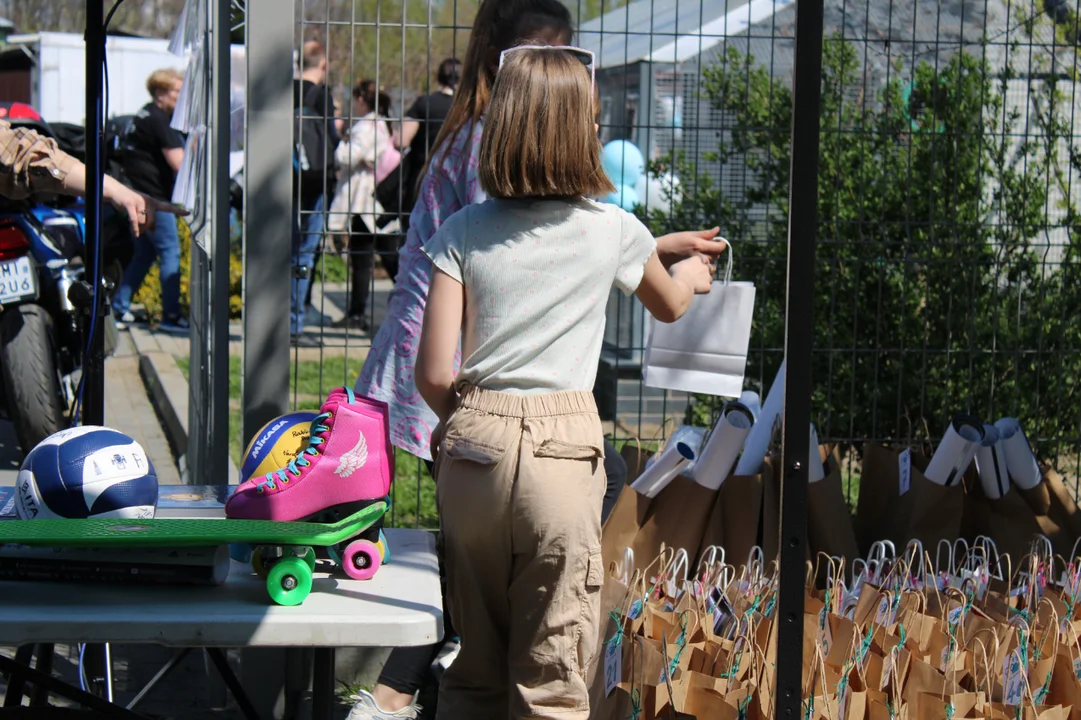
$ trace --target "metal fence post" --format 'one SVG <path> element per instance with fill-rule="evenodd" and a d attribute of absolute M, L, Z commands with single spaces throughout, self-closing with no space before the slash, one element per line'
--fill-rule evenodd
<path fill-rule="evenodd" d="M 93 287 L 93 278 L 100 276 L 103 253 L 101 243 L 103 203 L 102 196 L 104 165 L 102 155 L 103 113 L 103 74 L 105 47 L 103 0 L 90 0 L 86 5 L 86 32 L 85 36 L 86 84 L 86 212 L 85 219 L 87 240 L 86 245 L 90 261 L 88 279 Z M 84 361 L 82 420 L 85 425 L 104 425 L 104 320 L 102 308 L 95 306 L 91 312 L 91 340 Z M 99 297 L 100 287 L 95 287 L 95 298 Z"/>
<path fill-rule="evenodd" d="M 229 259 L 230 255 L 229 156 L 231 141 L 230 103 L 231 53 L 229 4 L 210 5 L 207 18 L 205 46 L 198 51 L 206 54 L 208 76 L 188 80 L 207 83 L 210 100 L 207 111 L 208 133 L 206 137 L 209 165 L 204 182 L 207 200 L 205 224 L 195 223 L 192 228 L 190 302 L 191 335 L 189 373 L 189 437 L 182 479 L 189 484 L 229 482 L 221 475 L 228 466 L 229 382 Z"/>
<path fill-rule="evenodd" d="M 243 443 L 247 443 L 260 427 L 287 410 L 290 358 L 289 302 L 292 213 L 291 139 L 293 134 L 293 62 L 295 19 L 293 0 L 265 0 L 249 7 L 246 18 L 247 70 L 245 160 L 245 194 L 243 304 Z"/>
<path fill-rule="evenodd" d="M 823 0 L 803 0 L 798 4 L 793 90 L 792 141 L 785 342 L 786 371 L 781 474 L 780 577 L 778 596 L 778 658 L 775 706 L 780 720 L 799 720 L 802 716 L 802 662 L 804 577 L 807 537 L 807 497 L 812 355 L 815 245 L 817 232 L 818 169 L 823 28 Z"/>

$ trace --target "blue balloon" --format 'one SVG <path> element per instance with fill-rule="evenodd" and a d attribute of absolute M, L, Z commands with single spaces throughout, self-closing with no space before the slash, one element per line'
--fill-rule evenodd
<path fill-rule="evenodd" d="M 608 194 L 605 199 L 605 203 L 614 204 L 629 212 L 633 210 L 635 206 L 639 204 L 639 199 L 637 191 L 634 187 L 624 185 L 617 187 L 616 191 Z"/>
<path fill-rule="evenodd" d="M 635 186 L 645 169 L 645 160 L 640 150 L 633 144 L 624 140 L 614 140 L 603 147 L 603 164 L 613 183 L 618 186 Z"/>

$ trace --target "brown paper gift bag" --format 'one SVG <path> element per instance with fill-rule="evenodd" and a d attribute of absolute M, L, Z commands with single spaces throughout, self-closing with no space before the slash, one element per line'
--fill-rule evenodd
<path fill-rule="evenodd" d="M 704 554 L 710 546 L 724 547 L 726 562 L 737 567 L 746 563 L 752 548 L 757 545 L 760 525 L 763 488 L 772 473 L 771 463 L 765 462 L 761 474 L 745 476 L 732 475 L 725 480 L 720 489 L 704 528 L 696 562 L 701 563 Z"/>
<path fill-rule="evenodd" d="M 618 498 L 602 528 L 602 558 L 606 567 L 619 562 L 623 557 L 626 548 L 632 547 L 635 538 L 641 528 L 645 524 L 652 500 L 626 486 Z M 653 551 L 648 557 L 655 557 L 658 551 Z M 639 557 L 636 552 L 635 557 Z"/>
<path fill-rule="evenodd" d="M 1061 647 L 1056 657 L 1055 669 L 1051 679 L 1051 684 L 1046 703 L 1051 704 L 1071 707 L 1070 720 L 1081 720 L 1081 684 L 1074 671 L 1073 662 L 1069 648 Z"/>
<path fill-rule="evenodd" d="M 840 456 L 837 447 L 820 446 L 820 456 L 825 466 L 826 474 L 822 480 L 808 485 L 807 493 L 808 513 L 808 539 L 812 557 L 822 553 L 832 557 L 844 557 L 849 563 L 859 556 L 852 515 L 845 497 L 840 468 Z"/>
<path fill-rule="evenodd" d="M 899 520 L 896 511 L 896 504 L 899 497 L 899 477 L 897 452 L 881 445 L 868 443 L 863 446 L 860 484 L 855 522 L 855 530 L 859 549 L 864 555 L 868 554 L 872 544 L 879 540 L 891 538 L 896 534 L 895 528 Z"/>
<path fill-rule="evenodd" d="M 770 472 L 763 476 L 763 490 L 761 532 L 760 542 L 766 564 L 779 559 L 781 496 L 781 489 L 782 473 L 780 453 L 778 452 L 767 459 L 766 466 L 770 468 Z"/>
<path fill-rule="evenodd" d="M 889 539 L 898 547 L 903 547 L 912 539 L 919 539 L 925 548 L 936 548 L 939 540 L 946 539 L 952 542 L 961 534 L 965 489 L 962 481 L 948 487 L 939 485 L 927 479 L 923 473 L 928 461 L 924 455 L 914 450 L 889 448 L 868 443 L 864 448 L 863 469 L 857 518 L 857 536 L 861 549 L 866 553 L 874 540 Z"/>
<path fill-rule="evenodd" d="M 1051 507 L 1048 515 L 1059 525 L 1068 527 L 1074 538 L 1081 537 L 1081 514 L 1072 496 L 1067 489 L 1060 474 L 1050 466 L 1042 466 L 1043 481 L 1041 484 L 1046 484 L 1050 491 L 1051 501 Z"/>
<path fill-rule="evenodd" d="M 649 502 L 645 520 L 635 535 L 632 545 L 635 557 L 654 557 L 663 546 L 686 550 L 689 556 L 697 553 L 708 521 L 719 491 L 709 489 L 686 477 L 677 476 Z"/>
<path fill-rule="evenodd" d="M 628 484 L 618 498 L 602 528 L 602 557 L 606 567 L 621 560 L 625 549 L 631 546 L 635 536 L 645 521 L 652 500 L 630 489 L 629 485 L 637 479 L 652 453 L 628 442 L 621 450 L 621 456 L 628 465 Z M 649 557 L 657 556 L 655 551 Z"/>
<path fill-rule="evenodd" d="M 1033 509 L 1021 494 L 1012 488 L 999 499 L 988 498 L 984 493 L 980 482 L 973 482 L 968 485 L 965 501 L 966 529 L 969 537 L 983 535 L 993 539 L 1000 554 L 1007 554 L 1016 566 L 1030 550 L 1033 537 L 1042 533 L 1042 528 Z"/>

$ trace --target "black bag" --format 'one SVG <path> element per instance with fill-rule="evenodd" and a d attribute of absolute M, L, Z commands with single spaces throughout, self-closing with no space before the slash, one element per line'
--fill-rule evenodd
<path fill-rule="evenodd" d="M 405 183 L 405 166 L 409 153 L 407 149 L 398 165 L 381 181 L 377 184 L 374 192 L 375 198 L 385 212 L 376 219 L 377 229 L 382 229 L 394 220 L 411 211 L 412 207 L 410 188 Z"/>
<path fill-rule="evenodd" d="M 303 100 L 302 105 L 295 110 L 295 121 L 294 136 L 295 142 L 293 162 L 294 170 L 294 182 L 299 181 L 301 188 L 318 188 L 322 193 L 324 183 L 333 178 L 335 164 L 328 127 L 333 125 L 333 119 L 325 117 L 308 102 L 312 93 L 324 91 L 322 86 L 315 86 L 308 91 Z"/>

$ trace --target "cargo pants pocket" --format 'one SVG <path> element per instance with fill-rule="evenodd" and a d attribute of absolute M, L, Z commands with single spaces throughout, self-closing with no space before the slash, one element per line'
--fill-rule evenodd
<path fill-rule="evenodd" d="M 578 673 L 585 676 L 591 664 L 596 661 L 595 655 L 598 644 L 598 636 L 600 625 L 600 598 L 604 580 L 603 562 L 601 550 L 596 548 L 590 552 L 587 561 L 576 640 Z"/>

